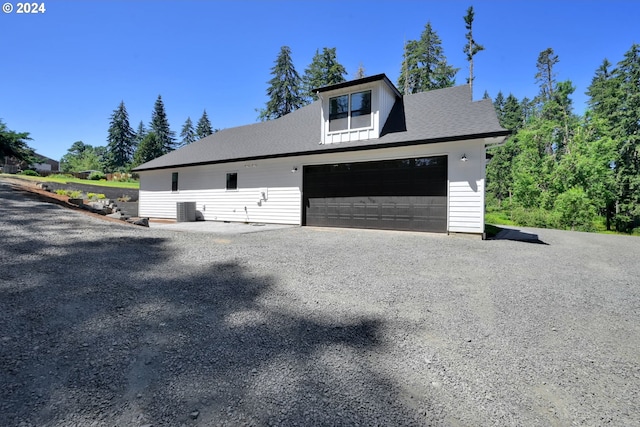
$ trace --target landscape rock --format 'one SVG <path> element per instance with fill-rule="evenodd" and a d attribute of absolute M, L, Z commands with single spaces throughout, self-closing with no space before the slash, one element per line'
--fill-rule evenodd
<path fill-rule="evenodd" d="M 130 218 L 126 220 L 128 221 L 126 222 L 133 223 L 131 224 L 147 227 L 149 227 L 149 219 L 147 218 Z"/>
<path fill-rule="evenodd" d="M 109 213 L 103 204 L 99 202 L 90 202 L 84 205 L 84 206 L 96 213 L 105 214 Z"/>

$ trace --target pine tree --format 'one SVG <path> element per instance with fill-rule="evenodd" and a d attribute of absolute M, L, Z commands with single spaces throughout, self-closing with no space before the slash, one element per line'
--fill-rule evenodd
<path fill-rule="evenodd" d="M 512 172 L 514 159 L 518 153 L 517 135 L 511 137 L 502 145 L 490 149 L 490 153 L 492 157 L 486 169 L 487 183 L 487 191 L 496 198 L 499 207 L 502 202 L 511 196 L 513 187 L 513 179 Z M 501 90 L 496 97 L 494 104 L 501 126 L 515 132 L 521 127 L 523 122 L 521 105 L 515 96 L 511 94 L 505 100 Z"/>
<path fill-rule="evenodd" d="M 201 139 L 206 137 L 212 134 L 213 132 L 212 126 L 205 109 L 202 115 L 197 124 L 195 132 L 197 139 Z"/>
<path fill-rule="evenodd" d="M 138 146 L 134 156 L 133 164 L 137 166 L 152 160 L 163 155 L 164 154 L 162 144 L 153 131 L 149 131 L 144 137 Z"/>
<path fill-rule="evenodd" d="M 625 96 L 619 93 L 619 80 L 614 78 L 611 63 L 605 58 L 598 68 L 586 93 L 589 97 L 587 102 L 590 108 L 586 115 L 584 128 L 589 129 L 590 141 L 589 148 L 592 155 L 587 157 L 591 164 L 590 173 L 582 175 L 592 177 L 595 171 L 600 171 L 597 181 L 601 190 L 596 193 L 596 199 L 606 220 L 607 231 L 611 229 L 618 192 L 616 180 L 615 169 L 618 152 L 613 130 L 619 107 L 619 101 Z M 597 149 L 597 147 L 605 147 L 605 149 Z M 610 180 L 608 173 L 612 174 Z M 617 225 L 623 225 L 623 221 Z"/>
<path fill-rule="evenodd" d="M 271 69 L 271 74 L 273 77 L 269 82 L 269 87 L 267 93 L 269 99 L 266 104 L 266 108 L 260 111 L 259 119 L 264 121 L 279 118 L 303 106 L 305 101 L 301 95 L 301 79 L 294 66 L 291 57 L 291 49 L 287 46 L 282 46 L 274 65 Z"/>
<path fill-rule="evenodd" d="M 524 97 L 520 103 L 522 112 L 523 126 L 534 116 L 535 112 L 535 102 L 531 100 L 527 97 Z"/>
<path fill-rule="evenodd" d="M 552 48 L 548 48 L 540 53 L 536 65 L 538 71 L 535 76 L 536 81 L 540 87 L 539 102 L 542 103 L 552 98 L 555 81 L 555 75 L 553 68 L 559 61 L 558 56 L 554 52 Z"/>
<path fill-rule="evenodd" d="M 463 52 L 467 55 L 467 59 L 469 63 L 469 77 L 467 81 L 471 88 L 471 92 L 473 95 L 473 82 L 474 78 L 473 71 L 473 57 L 480 51 L 484 50 L 483 46 L 477 43 L 473 37 L 472 26 L 473 28 L 474 13 L 473 6 L 470 6 L 467 11 L 467 13 L 464 17 L 465 27 L 467 30 L 466 36 L 467 42 L 463 48 Z"/>
<path fill-rule="evenodd" d="M 154 105 L 154 110 L 152 114 L 152 119 L 150 125 L 151 131 L 154 133 L 159 145 L 162 149 L 161 154 L 165 154 L 175 149 L 175 133 L 170 128 L 161 96 L 159 95 Z"/>
<path fill-rule="evenodd" d="M 498 119 L 502 126 L 503 121 L 504 113 L 505 100 L 502 91 L 499 91 L 493 103 Z"/>
<path fill-rule="evenodd" d="M 189 144 L 193 142 L 197 139 L 193 124 L 189 116 L 185 122 L 182 128 L 180 136 L 182 138 L 180 146 L 184 146 Z"/>
<path fill-rule="evenodd" d="M 108 171 L 113 172 L 117 171 L 122 172 L 128 169 L 132 160 L 135 149 L 135 134 L 129 123 L 128 113 L 122 100 L 118 107 L 112 114 L 108 132 L 107 145 L 106 167 Z"/>
<path fill-rule="evenodd" d="M 502 109 L 501 126 L 512 131 L 516 131 L 523 127 L 524 121 L 523 116 L 522 105 L 514 95 L 510 94 L 505 101 Z"/>
<path fill-rule="evenodd" d="M 455 75 L 458 70 L 447 63 L 441 44 L 441 40 L 428 21 L 419 40 L 412 40 L 406 43 L 402 67 L 398 81 L 398 87 L 401 93 L 407 94 L 454 86 L 455 82 Z"/>
<path fill-rule="evenodd" d="M 611 69 L 612 64 L 605 58 L 596 71 L 595 75 L 586 93 L 589 97 L 588 104 L 593 113 L 607 120 L 612 120 L 615 112 L 618 107 L 618 98 L 616 92 L 618 86 L 613 77 Z"/>
<path fill-rule="evenodd" d="M 135 132 L 134 142 L 135 144 L 135 148 L 136 150 L 138 146 L 147 134 L 148 132 L 145 126 L 143 121 L 140 121 L 138 126 Z"/>
<path fill-rule="evenodd" d="M 612 135 L 617 144 L 617 158 L 615 162 L 615 170 L 618 202 L 616 218 L 616 228 L 620 231 L 629 231 L 633 228 L 640 226 L 640 86 L 640 44 L 634 44 L 625 54 L 623 60 L 619 62 L 613 73 L 613 77 L 617 85 L 618 107 L 614 116 L 616 120 L 612 124 Z"/>
<path fill-rule="evenodd" d="M 365 69 L 362 63 L 361 62 L 357 70 L 354 78 L 356 79 L 360 79 L 365 77 L 366 75 Z"/>
<path fill-rule="evenodd" d="M 318 99 L 317 94 L 312 90 L 322 87 L 344 82 L 347 71 L 337 60 L 336 55 L 336 48 L 328 48 L 324 47 L 321 54 L 317 49 L 310 65 L 306 70 L 302 78 L 305 96 L 313 101 Z"/>
<path fill-rule="evenodd" d="M 28 163 L 32 163 L 34 152 L 27 144 L 26 140 L 30 140 L 29 133 L 25 132 L 16 132 L 8 129 L 7 125 L 0 120 L 0 164 L 4 163 L 5 157 L 13 157 L 20 161 Z"/>

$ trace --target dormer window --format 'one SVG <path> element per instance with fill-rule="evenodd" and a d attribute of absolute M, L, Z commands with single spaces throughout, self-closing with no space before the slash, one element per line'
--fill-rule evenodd
<path fill-rule="evenodd" d="M 371 102 L 371 91 L 367 90 L 350 94 L 329 98 L 329 130 L 330 132 L 361 128 L 368 128 L 372 126 Z"/>

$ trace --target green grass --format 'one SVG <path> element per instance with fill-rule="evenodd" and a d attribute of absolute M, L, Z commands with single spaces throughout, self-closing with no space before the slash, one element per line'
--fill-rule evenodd
<path fill-rule="evenodd" d="M 509 211 L 503 210 L 504 211 L 492 210 L 489 212 L 485 212 L 485 221 L 486 227 L 493 225 L 502 225 L 520 227 L 526 227 L 510 219 Z M 612 230 L 607 230 L 603 218 L 600 218 L 594 225 L 594 232 L 600 234 L 607 234 L 640 236 L 640 228 L 634 229 L 632 233 L 624 233 Z M 487 228 L 485 233 L 489 234 L 489 230 Z"/>
<path fill-rule="evenodd" d="M 509 218 L 508 213 L 504 212 L 499 212 L 493 211 L 495 212 L 485 212 L 485 222 L 490 224 L 503 225 L 517 226 L 517 224 Z"/>
<path fill-rule="evenodd" d="M 12 178 L 23 179 L 40 182 L 52 182 L 64 184 L 69 183 L 75 183 L 99 186 L 115 188 L 139 189 L 139 182 L 128 182 L 106 181 L 96 181 L 76 178 L 59 175 L 47 177 L 36 177 L 20 175 L 6 174 L 0 174 L 0 176 Z"/>

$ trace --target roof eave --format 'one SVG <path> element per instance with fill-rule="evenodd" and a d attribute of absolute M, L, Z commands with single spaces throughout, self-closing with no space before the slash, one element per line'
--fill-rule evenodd
<path fill-rule="evenodd" d="M 347 81 L 319 88 L 312 89 L 312 93 L 321 93 L 345 88 L 349 87 L 378 81 L 383 80 L 391 89 L 397 97 L 401 97 L 402 95 L 395 86 L 384 73 L 375 75 L 369 76 L 359 79 Z"/>
<path fill-rule="evenodd" d="M 309 155 L 315 155 L 327 153 L 333 153 L 361 151 L 426 144 L 430 144 L 473 139 L 484 139 L 486 146 L 488 140 L 499 138 L 503 140 L 513 132 L 507 130 L 502 130 L 498 131 L 488 132 L 483 133 L 434 138 L 425 140 L 415 140 L 394 142 L 372 145 L 346 146 L 341 144 L 335 144 L 336 148 L 285 153 L 257 156 L 253 156 L 220 160 L 186 163 L 147 168 L 134 168 L 131 172 L 146 172 L 150 171 L 172 169 L 186 167 L 190 167 L 237 162 L 261 160 L 265 159 L 282 158 Z"/>

